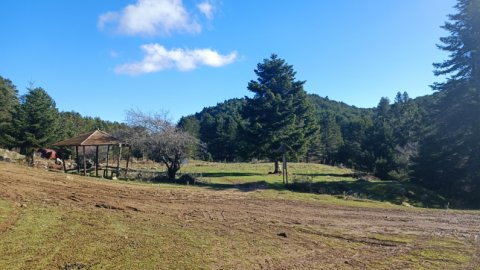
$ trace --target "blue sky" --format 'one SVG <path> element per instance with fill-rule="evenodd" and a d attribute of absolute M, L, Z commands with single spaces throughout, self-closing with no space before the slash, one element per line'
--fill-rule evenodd
<path fill-rule="evenodd" d="M 2 13 L 0 20 L 0 76 L 11 79 L 23 95 L 30 82 L 45 89 L 55 100 L 59 109 L 65 111 L 73 110 L 89 116 L 98 116 L 107 120 L 123 121 L 126 110 L 133 108 L 149 112 L 166 110 L 174 120 L 225 100 L 250 95 L 246 87 L 249 80 L 256 79 L 253 71 L 258 63 L 274 52 L 294 66 L 299 80 L 306 80 L 305 91 L 360 107 L 374 107 L 382 96 L 393 98 L 398 91 L 406 91 L 413 97 L 433 93 L 428 86 L 439 79 L 432 75 L 432 63 L 446 59 L 447 55 L 436 48 L 439 38 L 448 34 L 440 27 L 452 12 L 456 0 L 322 0 L 127 0 L 38 1 L 4 0 L 0 2 Z"/>

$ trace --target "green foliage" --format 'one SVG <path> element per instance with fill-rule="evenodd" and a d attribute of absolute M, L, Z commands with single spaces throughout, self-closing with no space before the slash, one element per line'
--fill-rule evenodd
<path fill-rule="evenodd" d="M 231 161 L 240 160 L 243 154 L 242 149 L 242 145 L 243 141 L 239 133 L 244 121 L 240 113 L 245 103 L 245 99 L 231 99 L 212 107 L 205 108 L 200 112 L 193 115 L 182 117 L 177 125 L 205 143 L 198 146 L 196 157 L 204 160 Z"/>
<path fill-rule="evenodd" d="M 258 64 L 255 73 L 258 77 L 256 81 L 250 81 L 247 88 L 254 93 L 253 99 L 247 97 L 243 113 L 247 121 L 244 132 L 249 149 L 248 153 L 253 157 L 262 158 L 268 158 L 275 161 L 283 155 L 278 150 L 281 145 L 285 145 L 291 158 L 298 159 L 306 155 L 307 147 L 317 135 L 319 127 L 315 114 L 315 109 L 302 87 L 305 82 L 294 79 L 296 74 L 292 67 L 274 54 L 269 58 Z"/>
<path fill-rule="evenodd" d="M 312 153 L 321 163 L 330 164 L 342 163 L 352 167 L 359 167 L 368 170 L 367 166 L 364 166 L 365 161 L 363 145 L 365 140 L 366 132 L 371 125 L 374 110 L 358 108 L 354 106 L 350 106 L 344 103 L 331 100 L 326 97 L 324 98 L 314 94 L 308 95 L 317 108 L 319 122 L 321 127 L 320 131 L 320 135 L 315 144 Z"/>
<path fill-rule="evenodd" d="M 125 124 L 103 120 L 98 117 L 86 117 L 77 112 L 72 111 L 70 112 L 60 112 L 59 114 L 60 122 L 62 123 L 62 127 L 57 134 L 58 140 L 68 139 L 83 133 L 89 132 L 94 130 L 99 129 L 110 133 L 121 128 L 125 126 Z"/>
<path fill-rule="evenodd" d="M 35 88 L 33 89 L 29 89 L 29 92 L 21 98 L 21 103 L 17 110 L 16 110 L 13 122 L 15 145 L 20 148 L 22 154 L 32 154 L 32 150 L 36 148 L 43 147 L 53 142 L 56 138 L 58 127 L 58 112 L 54 100 L 48 95 L 46 91 L 41 88 Z"/>
<path fill-rule="evenodd" d="M 321 132 L 320 135 L 320 143 L 322 155 L 324 158 L 324 163 L 331 163 L 331 161 L 336 160 L 340 146 L 343 144 L 343 140 L 340 126 L 336 119 L 336 114 L 331 111 L 326 111 L 321 114 L 320 119 Z"/>
<path fill-rule="evenodd" d="M 15 86 L 11 81 L 0 76 L 0 147 L 9 148 L 13 146 L 13 142 L 11 136 L 8 135 L 12 133 L 12 124 L 13 116 L 17 107 L 19 103 L 18 96 L 18 91 Z"/>
<path fill-rule="evenodd" d="M 446 22 L 443 28 L 449 32 L 450 36 L 439 39 L 443 43 L 437 47 L 449 53 L 449 58 L 443 62 L 434 64 L 435 69 L 435 75 L 448 75 L 447 81 L 434 84 L 433 88 L 440 91 L 438 95 L 438 100 L 433 107 L 434 111 L 430 116 L 429 122 L 434 124 L 429 125 L 428 134 L 422 141 L 418 160 L 415 169 L 416 182 L 462 200 L 464 204 L 479 207 L 480 201 L 478 194 L 480 190 L 480 129 L 480 18 L 480 0 L 459 0 L 456 6 L 458 13 L 449 16 L 450 21 Z"/>

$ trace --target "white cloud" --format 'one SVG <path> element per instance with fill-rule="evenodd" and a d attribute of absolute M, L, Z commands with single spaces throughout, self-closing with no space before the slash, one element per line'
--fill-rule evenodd
<path fill-rule="evenodd" d="M 190 15 L 185 8 L 181 0 L 137 0 L 136 4 L 129 5 L 119 12 L 108 12 L 99 16 L 98 27 L 103 30 L 108 23 L 114 24 L 119 32 L 128 35 L 146 35 L 150 36 L 159 35 L 167 35 L 174 31 L 182 31 L 186 32 L 197 33 L 201 31 L 201 26 Z"/>
<path fill-rule="evenodd" d="M 214 6 L 208 1 L 207 1 L 197 4 L 197 9 L 198 7 L 199 11 L 207 17 L 207 19 L 212 20 L 213 18 Z"/>
<path fill-rule="evenodd" d="M 196 49 L 192 50 L 180 49 L 176 49 L 168 50 L 160 44 L 146 44 L 141 47 L 145 54 L 145 56 L 141 62 L 129 63 L 116 67 L 115 72 L 119 74 L 127 74 L 132 75 L 157 72 L 163 70 L 175 68 L 181 71 L 188 71 L 193 70 L 202 65 L 214 67 L 220 67 L 234 62 L 237 58 L 237 52 L 232 52 L 226 55 L 222 55 L 215 51 L 210 49 Z"/>

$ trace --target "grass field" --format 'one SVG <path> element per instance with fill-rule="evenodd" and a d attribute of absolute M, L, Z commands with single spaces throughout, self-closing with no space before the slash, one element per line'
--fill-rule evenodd
<path fill-rule="evenodd" d="M 268 175 L 273 164 L 222 164 L 192 163 L 184 167 L 181 173 L 197 174 L 207 185 L 191 186 L 105 180 L 51 172 L 0 162 L 0 269 L 480 269 L 480 211 L 435 210 L 407 207 L 390 203 L 346 197 L 294 192 L 278 187 L 282 176 Z M 293 177 L 307 176 L 313 182 L 355 182 L 350 178 L 342 176 L 351 173 L 347 170 L 318 165 L 292 164 L 290 168 Z"/>
<path fill-rule="evenodd" d="M 335 195 L 342 198 L 367 201 L 371 200 L 423 207 L 444 208 L 448 205 L 448 201 L 435 193 L 411 184 L 394 181 L 371 180 L 367 181 L 360 181 L 352 177 L 353 170 L 319 164 L 289 163 L 288 170 L 290 186 L 286 188 L 282 183 L 282 175 L 270 174 L 273 169 L 273 163 L 260 163 L 256 164 L 242 163 L 210 163 L 197 161 L 186 165 L 181 169 L 180 174 L 190 174 L 201 180 L 205 186 L 219 189 L 226 188 L 251 189 L 256 187 L 268 189 L 282 190 L 286 189 L 308 193 Z"/>

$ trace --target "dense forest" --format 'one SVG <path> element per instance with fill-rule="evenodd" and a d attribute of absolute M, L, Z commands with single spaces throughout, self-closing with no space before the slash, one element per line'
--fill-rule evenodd
<path fill-rule="evenodd" d="M 480 207 L 480 134 L 480 0 L 459 0 L 456 6 L 458 13 L 450 16 L 444 27 L 450 35 L 440 39 L 439 49 L 449 52 L 449 58 L 443 62 L 434 64 L 434 74 L 447 77 L 446 81 L 433 83 L 433 94 L 412 99 L 407 92 L 398 92 L 393 101 L 383 96 L 375 108 L 358 108 L 314 94 L 309 94 L 303 89 L 304 81 L 298 81 L 293 67 L 275 54 L 259 63 L 254 71 L 257 79 L 249 81 L 247 87 L 252 96 L 228 100 L 194 114 L 182 117 L 177 125 L 201 141 L 192 152 L 194 158 L 224 162 L 262 160 L 275 162 L 274 173 L 280 170 L 278 164 L 283 152 L 287 153 L 289 160 L 344 166 L 371 174 L 385 180 L 410 181 L 441 193 L 455 201 L 460 206 Z M 17 89 L 10 80 L 0 77 L 0 148 L 16 148 L 28 155 L 34 148 L 48 146 L 53 142 L 95 129 L 114 131 L 125 126 L 121 123 L 104 121 L 99 118 L 84 117 L 75 112 L 59 112 L 54 101 L 43 88 L 31 87 L 25 95 L 19 97 Z"/>
<path fill-rule="evenodd" d="M 403 180 L 408 179 L 408 170 L 410 163 L 410 158 L 415 154 L 422 135 L 422 130 L 428 123 L 427 113 L 434 104 L 437 96 L 433 95 L 412 99 L 405 93 L 398 93 L 393 103 L 387 98 L 382 98 L 376 108 L 359 108 L 313 94 L 309 94 L 308 98 L 315 108 L 315 115 L 319 124 L 319 132 L 310 144 L 307 151 L 301 155 L 296 156 L 295 161 L 316 162 L 333 165 L 342 165 L 374 173 L 381 178 Z M 194 135 L 207 145 L 207 151 L 199 151 L 197 157 L 209 160 L 230 162 L 235 161 L 248 161 L 251 155 L 244 152 L 245 144 L 244 129 L 248 121 L 242 115 L 247 99 L 231 99 L 212 107 L 205 108 L 201 112 L 180 118 L 179 125 Z"/>

